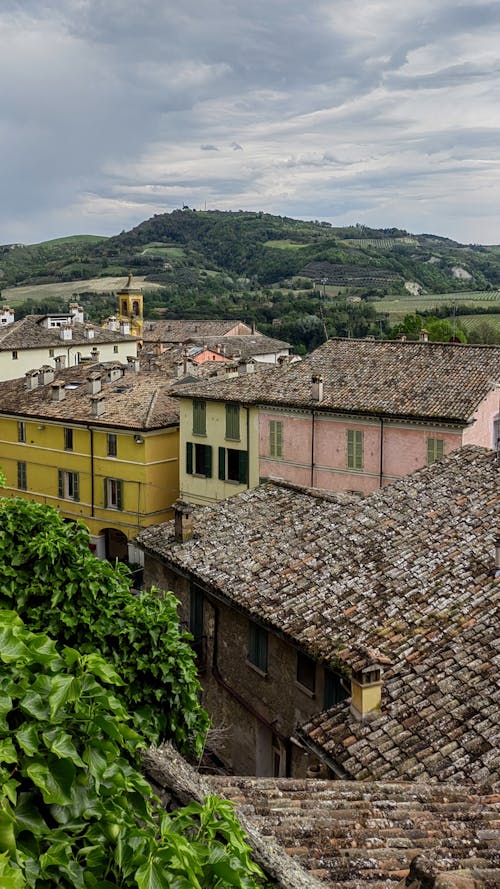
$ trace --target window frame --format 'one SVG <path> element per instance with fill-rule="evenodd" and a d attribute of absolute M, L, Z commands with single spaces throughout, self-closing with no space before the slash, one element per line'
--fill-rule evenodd
<path fill-rule="evenodd" d="M 266 677 L 268 670 L 268 641 L 269 633 L 265 628 L 253 621 L 249 619 L 248 624 L 247 664 L 262 675 Z"/>
<path fill-rule="evenodd" d="M 207 444 L 186 442 L 186 474 L 201 478 L 212 478 L 212 446 Z M 203 472 L 198 471 L 203 463 Z"/>
<path fill-rule="evenodd" d="M 356 429 L 346 429 L 346 461 L 348 469 L 354 471 L 364 471 L 364 431 Z"/>
<path fill-rule="evenodd" d="M 283 459 L 283 420 L 269 420 L 269 456 L 275 459 Z"/>
<path fill-rule="evenodd" d="M 426 465 L 429 466 L 441 459 L 445 456 L 445 439 L 439 438 L 432 436 L 428 436 L 426 442 Z"/>
<path fill-rule="evenodd" d="M 60 469 L 58 469 L 58 495 L 60 499 L 69 500 L 76 502 L 80 502 L 80 496 L 79 473 L 77 472 Z"/>
<path fill-rule="evenodd" d="M 218 452 L 218 476 L 219 480 L 228 482 L 235 484 L 248 485 L 248 452 L 245 450 L 230 448 L 219 447 Z M 237 478 L 230 478 L 230 460 L 231 462 L 231 473 L 235 476 L 233 461 L 237 462 Z"/>
<path fill-rule="evenodd" d="M 17 461 L 17 489 L 25 491 L 28 489 L 27 482 L 27 463 L 24 461 Z"/>
<path fill-rule="evenodd" d="M 71 451 L 73 450 L 73 428 L 69 427 L 64 427 L 64 450 Z"/>
<path fill-rule="evenodd" d="M 12 360 L 18 360 L 18 350 L 12 350 Z"/>
<path fill-rule="evenodd" d="M 315 696 L 316 686 L 316 681 L 317 665 L 315 660 L 301 651 L 297 651 L 296 664 L 296 684 L 311 697 Z"/>
<path fill-rule="evenodd" d="M 116 433 L 107 433 L 107 457 L 117 457 L 117 443 L 118 439 Z"/>
<path fill-rule="evenodd" d="M 206 435 L 206 401 L 202 399 L 193 399 L 192 407 L 193 413 L 192 421 L 193 431 L 193 435 Z"/>
<path fill-rule="evenodd" d="M 26 443 L 27 438 L 26 437 L 27 425 L 25 421 L 18 421 L 17 425 L 18 437 L 18 443 Z"/>
<path fill-rule="evenodd" d="M 349 697 L 349 693 L 342 685 L 342 675 L 326 667 L 325 666 L 323 677 L 323 709 L 326 710 L 330 709 Z"/>
<path fill-rule="evenodd" d="M 111 477 L 104 478 L 104 502 L 105 508 L 119 511 L 123 511 L 124 491 L 124 487 L 123 480 Z"/>
<path fill-rule="evenodd" d="M 240 404 L 225 404 L 225 418 L 226 422 L 225 431 L 225 439 L 232 441 L 241 441 L 240 426 Z"/>

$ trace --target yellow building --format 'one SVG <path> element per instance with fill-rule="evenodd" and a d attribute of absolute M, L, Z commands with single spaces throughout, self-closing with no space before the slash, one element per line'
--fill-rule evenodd
<path fill-rule="evenodd" d="M 112 362 L 77 367 L 56 372 L 48 367 L 28 372 L 23 379 L 3 381 L 0 392 L 0 464 L 6 476 L 5 494 L 31 499 L 54 506 L 69 520 L 83 519 L 89 528 L 97 556 L 141 561 L 132 542 L 140 528 L 165 521 L 172 516 L 171 506 L 178 496 L 179 417 L 177 400 L 167 395 L 168 380 L 154 371 L 140 371 L 137 358 L 129 358 L 127 365 Z"/>
<path fill-rule="evenodd" d="M 129 274 L 127 282 L 117 293 L 118 305 L 118 316 L 107 319 L 104 326 L 108 329 L 124 329 L 124 325 L 128 325 L 127 332 L 142 339 L 143 327 L 143 297 L 142 290 L 132 286 L 132 275 Z"/>

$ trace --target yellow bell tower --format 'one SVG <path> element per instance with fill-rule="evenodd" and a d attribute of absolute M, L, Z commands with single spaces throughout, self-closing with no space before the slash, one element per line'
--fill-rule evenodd
<path fill-rule="evenodd" d="M 141 290 L 133 287 L 132 282 L 132 274 L 129 274 L 126 284 L 118 293 L 118 320 L 128 320 L 130 324 L 130 332 L 135 336 L 142 336 L 143 324 L 143 295 Z"/>

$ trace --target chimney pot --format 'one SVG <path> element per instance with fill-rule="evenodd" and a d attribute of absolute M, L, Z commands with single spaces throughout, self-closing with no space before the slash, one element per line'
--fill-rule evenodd
<path fill-rule="evenodd" d="M 424 342 L 428 342 L 429 340 L 429 333 L 427 329 L 423 328 L 420 330 L 419 337 L 419 341 Z"/>
<path fill-rule="evenodd" d="M 188 503 L 181 501 L 177 501 L 174 505 L 174 528 L 175 540 L 180 543 L 184 543 L 192 537 L 193 533 L 193 507 Z"/>

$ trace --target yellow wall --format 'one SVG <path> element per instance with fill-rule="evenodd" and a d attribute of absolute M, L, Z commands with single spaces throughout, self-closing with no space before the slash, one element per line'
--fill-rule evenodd
<path fill-rule="evenodd" d="M 117 434 L 117 457 L 107 457 L 107 429 L 84 427 L 69 423 L 49 423 L 26 420 L 26 443 L 18 442 L 18 418 L 0 417 L 0 464 L 6 475 L 7 483 L 5 494 L 14 496 L 18 495 L 57 507 L 66 518 L 82 518 L 93 535 L 99 535 L 104 528 L 111 527 L 121 531 L 130 539 L 142 528 L 171 518 L 171 505 L 178 496 L 178 427 L 141 434 L 142 444 L 135 443 L 133 431 L 123 432 L 110 428 L 108 431 Z M 79 501 L 58 498 L 58 469 L 79 474 Z M 123 481 L 123 509 L 105 508 L 104 481 L 107 477 Z M 17 487 L 17 461 L 26 462 L 27 478 L 27 491 L 19 491 Z M 64 426 L 73 428 L 73 450 L 64 450 Z M 93 461 L 91 456 L 93 439 Z"/>
<path fill-rule="evenodd" d="M 232 496 L 259 484 L 258 427 L 258 413 L 255 407 L 240 407 L 240 441 L 226 440 L 226 415 L 224 402 L 206 401 L 206 435 L 197 435 L 193 433 L 193 400 L 180 398 L 180 466 L 179 482 L 181 498 L 189 502 L 201 504 L 212 502 Z M 219 447 L 248 451 L 248 484 L 218 479 L 218 451 Z M 186 472 L 186 442 L 212 446 L 212 477 L 208 478 Z"/>

